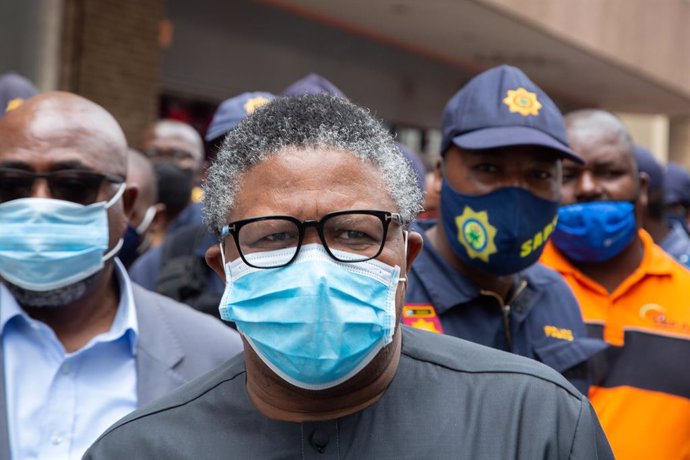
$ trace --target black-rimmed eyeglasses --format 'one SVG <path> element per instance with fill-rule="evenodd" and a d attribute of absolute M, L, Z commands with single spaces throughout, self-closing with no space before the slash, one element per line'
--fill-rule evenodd
<path fill-rule="evenodd" d="M 27 198 L 31 196 L 35 179 L 45 179 L 52 198 L 87 205 L 96 202 L 102 183 L 106 180 L 115 184 L 120 184 L 124 182 L 124 178 L 113 175 L 81 170 L 59 170 L 45 173 L 41 173 L 20 169 L 0 167 L 0 203 L 23 198 Z"/>
<path fill-rule="evenodd" d="M 390 223 L 406 224 L 400 214 L 385 211 L 365 210 L 349 210 L 333 212 L 325 215 L 319 220 L 311 220 L 301 221 L 292 216 L 280 215 L 258 217 L 236 221 L 221 228 L 221 236 L 224 240 L 228 235 L 232 235 L 241 258 L 247 265 L 257 268 L 276 268 L 290 264 L 297 256 L 301 247 L 307 227 L 315 227 L 325 249 L 333 259 L 343 262 L 359 262 L 375 258 L 381 253 L 385 244 Z M 260 253 L 277 250 L 275 257 L 261 258 Z"/>

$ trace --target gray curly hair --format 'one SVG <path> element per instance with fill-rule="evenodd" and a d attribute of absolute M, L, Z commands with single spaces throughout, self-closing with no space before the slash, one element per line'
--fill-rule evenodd
<path fill-rule="evenodd" d="M 240 187 L 243 174 L 250 168 L 287 147 L 307 148 L 330 148 L 350 152 L 356 157 L 372 163 L 378 167 L 383 181 L 400 214 L 407 222 L 411 222 L 422 208 L 422 196 L 413 171 L 388 132 L 367 110 L 351 103 L 344 99 L 324 94 L 312 94 L 303 96 L 279 98 L 256 110 L 227 135 L 216 159 L 210 167 L 204 187 L 204 220 L 212 232 L 219 234 L 235 204 L 235 198 Z"/>

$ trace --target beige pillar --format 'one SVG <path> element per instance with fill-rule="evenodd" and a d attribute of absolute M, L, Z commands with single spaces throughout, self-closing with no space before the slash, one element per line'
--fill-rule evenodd
<path fill-rule="evenodd" d="M 669 151 L 669 161 L 681 164 L 690 169 L 690 116 L 682 116 L 678 117 L 671 117 L 670 122 Z"/>
<path fill-rule="evenodd" d="M 120 123 L 132 146 L 138 146 L 143 128 L 156 118 L 158 109 L 158 87 L 160 62 L 159 25 L 164 16 L 165 0 L 141 0 L 136 2 L 116 0 L 64 0 L 61 57 L 61 67 L 59 75 L 59 86 L 63 89 L 77 93 L 102 105 L 112 113 Z"/>

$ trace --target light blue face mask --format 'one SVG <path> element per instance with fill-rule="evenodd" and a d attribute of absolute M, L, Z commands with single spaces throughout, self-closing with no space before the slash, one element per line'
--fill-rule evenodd
<path fill-rule="evenodd" d="M 396 326 L 396 292 L 400 277 L 400 267 L 393 267 L 376 260 L 352 263 L 342 263 L 331 258 L 320 243 L 301 246 L 299 255 L 290 265 L 273 269 L 258 269 L 247 266 L 240 258 L 224 265 L 227 285 L 220 306 L 221 317 L 234 323 L 263 362 L 280 377 L 291 384 L 304 389 L 317 390 L 333 387 L 349 379 L 363 369 L 392 339 Z M 249 259 L 283 260 L 285 250 L 244 255 Z"/>
<path fill-rule="evenodd" d="M 10 283 L 27 290 L 42 292 L 58 289 L 80 281 L 102 269 L 104 262 L 115 255 L 122 245 L 122 240 L 110 251 L 104 255 L 108 247 L 109 238 L 107 209 L 119 200 L 126 189 L 124 182 L 110 201 L 84 205 L 62 200 L 39 198 L 25 198 L 10 201 L 0 204 L 0 277 Z"/>

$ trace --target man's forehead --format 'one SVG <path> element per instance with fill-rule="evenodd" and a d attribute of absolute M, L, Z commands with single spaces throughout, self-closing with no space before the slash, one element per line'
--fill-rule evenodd
<path fill-rule="evenodd" d="M 126 142 L 123 132 L 117 123 L 107 111 L 85 99 L 56 92 L 54 97 L 47 96 L 41 99 L 29 101 L 0 120 L 0 160 L 11 161 L 22 160 L 28 163 L 77 162 L 89 165 L 91 169 L 122 173 L 126 170 L 125 157 Z"/>
<path fill-rule="evenodd" d="M 203 143 L 200 137 L 191 126 L 174 122 L 164 121 L 156 124 L 149 129 L 145 137 L 145 144 L 150 144 L 147 146 L 154 146 L 158 144 L 171 144 L 178 148 L 184 148 L 194 154 L 200 154 L 203 149 Z"/>
<path fill-rule="evenodd" d="M 511 145 L 492 149 L 472 150 L 465 150 L 455 147 L 455 150 L 466 157 L 486 158 L 507 161 L 517 158 L 521 160 L 528 159 L 540 162 L 549 163 L 556 163 L 561 159 L 561 155 L 550 149 L 541 146 L 527 145 Z"/>
<path fill-rule="evenodd" d="M 619 137 L 600 137 L 594 138 L 590 137 L 581 139 L 573 138 L 570 142 L 571 148 L 588 164 L 622 163 L 627 164 L 634 164 L 634 158 L 628 144 L 623 142 Z M 568 162 L 569 167 L 572 162 Z"/>

